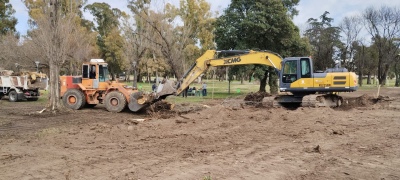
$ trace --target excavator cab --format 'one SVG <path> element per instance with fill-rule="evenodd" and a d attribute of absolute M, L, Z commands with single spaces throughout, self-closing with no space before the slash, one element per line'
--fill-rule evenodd
<path fill-rule="evenodd" d="M 308 57 L 292 57 L 288 58 L 285 58 L 282 62 L 282 69 L 280 73 L 280 90 L 284 92 L 284 91 L 288 91 L 290 92 L 295 91 L 292 93 L 296 94 L 296 89 L 291 88 L 293 87 L 299 87 L 298 91 L 302 93 L 302 94 L 315 93 L 315 90 L 310 89 L 310 91 L 308 91 L 308 87 L 313 87 L 312 69 L 313 65 L 312 64 L 312 60 Z"/>

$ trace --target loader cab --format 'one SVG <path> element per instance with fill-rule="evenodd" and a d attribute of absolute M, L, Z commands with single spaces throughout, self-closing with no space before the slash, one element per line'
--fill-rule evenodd
<path fill-rule="evenodd" d="M 88 63 L 84 63 L 82 66 L 82 84 L 87 88 L 89 88 L 98 89 L 101 83 L 109 81 L 108 70 L 108 65 L 101 59 L 90 59 L 92 60 Z"/>
<path fill-rule="evenodd" d="M 282 62 L 282 69 L 280 73 L 280 91 L 283 92 L 293 92 L 293 87 L 300 88 L 304 91 L 303 87 L 304 88 L 310 87 L 310 83 L 311 85 L 313 83 L 312 78 L 313 66 L 311 58 L 307 57 L 292 57 L 288 58 L 285 58 Z"/>

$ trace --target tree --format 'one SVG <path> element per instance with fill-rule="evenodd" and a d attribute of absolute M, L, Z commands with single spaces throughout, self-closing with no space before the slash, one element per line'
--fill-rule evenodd
<path fill-rule="evenodd" d="M 203 50 L 212 48 L 212 29 L 213 31 L 212 20 L 210 10 L 210 5 L 204 0 L 181 0 L 179 8 L 167 3 L 162 11 L 143 10 L 151 5 L 151 1 L 147 0 L 142 0 L 136 1 L 128 0 L 129 7 L 134 14 L 143 22 L 147 24 L 149 28 L 147 31 L 153 33 L 151 34 L 146 33 L 145 37 L 149 40 L 151 52 L 159 53 L 167 62 L 171 67 L 172 72 L 179 80 L 187 69 L 187 63 L 193 64 L 193 58 L 186 55 L 190 54 L 197 55 L 196 44 L 199 42 Z M 177 21 L 183 21 L 183 24 L 182 24 Z M 191 62 L 188 61 L 190 57 Z"/>
<path fill-rule="evenodd" d="M 360 41 L 360 37 L 359 35 L 363 27 L 362 20 L 362 18 L 358 16 L 352 16 L 350 17 L 345 17 L 340 24 L 339 27 L 341 31 L 344 35 L 343 38 L 345 42 L 344 47 L 342 51 L 342 65 L 343 65 L 349 69 L 350 71 L 354 71 L 355 67 L 354 58 L 356 52 L 354 44 L 355 45 Z M 358 75 L 362 76 L 362 73 Z M 359 73 L 362 72 L 361 70 Z"/>
<path fill-rule="evenodd" d="M 138 65 L 132 68 L 134 72 L 136 67 L 140 67 L 145 56 L 149 51 L 150 48 L 148 39 L 145 37 L 149 37 L 151 33 L 152 35 L 151 29 L 148 24 L 141 20 L 139 16 L 133 16 L 133 18 L 130 16 L 125 16 L 123 20 L 122 30 L 125 41 L 124 46 L 123 46 L 125 58 L 128 64 L 133 64 L 134 62 Z M 138 79 L 140 79 L 140 73 L 137 73 L 133 84 L 136 84 Z M 142 11 L 148 11 L 148 8 L 143 8 Z M 149 58 L 145 60 L 149 60 L 153 58 Z M 144 64 L 148 65 L 146 62 Z M 154 53 L 154 51 L 150 53 Z"/>
<path fill-rule="evenodd" d="M 400 55 L 398 55 L 398 57 L 397 55 L 394 63 L 393 70 L 395 74 L 395 80 L 396 78 L 395 85 L 397 87 L 399 87 L 400 85 Z"/>
<path fill-rule="evenodd" d="M 78 56 L 86 53 L 90 53 L 89 44 L 90 40 L 85 28 L 76 23 L 76 15 L 72 14 L 65 14 L 61 9 L 61 0 L 52 0 L 42 4 L 30 4 L 26 1 L 28 9 L 31 6 L 30 13 L 34 25 L 29 34 L 28 40 L 32 42 L 32 48 L 33 48 L 44 56 L 43 63 L 47 64 L 50 70 L 50 74 L 49 76 L 50 80 L 49 107 L 51 111 L 55 111 L 60 110 L 62 106 L 61 104 L 59 90 L 60 86 L 59 81 L 59 77 L 61 68 L 69 58 L 78 59 Z"/>
<path fill-rule="evenodd" d="M 400 43 L 397 42 L 400 35 L 400 9 L 395 7 L 382 6 L 381 8 L 377 9 L 373 7 L 367 8 L 363 13 L 363 17 L 365 21 L 365 25 L 369 34 L 370 34 L 378 51 L 378 78 L 380 85 L 386 85 L 386 78 L 391 65 L 393 64 L 396 58 L 399 53 L 399 47 Z"/>
<path fill-rule="evenodd" d="M 11 4 L 9 4 L 9 0 L 0 0 L 0 36 L 3 35 L 4 35 L 10 32 L 14 33 L 16 32 L 16 28 L 15 27 L 17 23 L 17 19 L 12 15 L 15 13 L 15 10 L 13 9 Z"/>
<path fill-rule="evenodd" d="M 97 25 L 95 29 L 98 33 L 97 40 L 97 44 L 99 48 L 101 58 L 105 60 L 108 64 L 108 67 L 113 79 L 115 78 L 115 74 L 120 72 L 126 65 L 126 61 L 124 60 L 123 49 L 124 40 L 121 35 L 119 27 L 120 25 L 119 21 L 122 16 L 125 16 L 125 13 L 120 10 L 116 8 L 111 8 L 109 4 L 105 3 L 93 3 L 93 4 L 86 5 L 84 9 L 89 11 L 95 18 Z"/>
<path fill-rule="evenodd" d="M 16 69 L 14 62 L 15 63 L 19 63 L 18 59 L 20 54 L 15 50 L 18 50 L 18 44 L 19 40 L 12 32 L 0 36 L 0 59 L 1 63 L 0 67 L 7 69 Z"/>
<path fill-rule="evenodd" d="M 294 7 L 297 5 L 298 1 L 281 1 L 259 0 L 253 1 L 237 0 L 233 0 L 229 6 L 217 20 L 215 33 L 218 49 L 243 49 L 266 50 L 270 50 L 284 56 L 292 56 L 300 54 L 303 56 L 308 55 L 306 41 L 300 38 L 299 30 L 293 23 L 291 19 L 291 14 L 295 15 L 297 11 Z M 270 93 L 277 93 L 278 89 L 277 84 L 277 77 L 275 69 L 257 65 L 251 65 L 253 74 L 254 71 L 256 77 L 260 79 L 260 91 L 265 91 L 267 77 L 269 77 Z"/>
<path fill-rule="evenodd" d="M 85 4 L 86 4 L 86 0 L 58 0 L 58 6 L 59 4 L 58 11 L 59 15 L 63 17 L 70 16 L 73 20 L 75 24 L 73 25 L 79 27 L 80 32 L 91 37 L 83 39 L 86 41 L 83 46 L 89 46 L 87 47 L 83 47 L 76 51 L 73 56 L 69 56 L 61 68 L 61 73 L 66 74 L 73 75 L 77 75 L 81 73 L 81 65 L 84 60 L 97 55 L 95 47 L 95 39 L 96 35 L 93 31 L 92 33 L 93 23 L 87 20 L 83 19 L 83 14 L 80 8 Z M 37 20 L 43 18 L 49 17 L 53 10 L 47 6 L 53 1 L 47 0 L 40 1 L 34 0 L 24 0 L 24 2 L 29 11 L 30 20 L 29 18 L 28 22 L 31 28 L 28 31 L 28 37 L 32 35 L 32 31 L 39 28 L 38 25 Z M 24 45 L 25 47 L 23 53 L 28 59 L 29 63 L 33 63 L 38 60 L 45 59 L 45 57 L 41 54 L 37 54 L 38 51 L 33 48 L 28 44 L 31 44 L 29 38 L 24 41 Z M 49 66 L 48 64 L 41 63 L 42 65 Z M 79 26 L 83 26 L 85 28 L 82 28 Z"/>
<path fill-rule="evenodd" d="M 310 27 L 306 31 L 304 35 L 308 38 L 312 47 L 312 55 L 314 62 L 314 69 L 319 70 L 325 70 L 326 68 L 333 67 L 334 63 L 334 56 L 337 54 L 336 51 L 342 44 L 340 40 L 340 28 L 332 26 L 333 18 L 328 17 L 329 12 L 325 11 L 323 15 L 319 16 L 321 21 L 316 20 L 318 19 L 310 18 L 308 21 Z"/>

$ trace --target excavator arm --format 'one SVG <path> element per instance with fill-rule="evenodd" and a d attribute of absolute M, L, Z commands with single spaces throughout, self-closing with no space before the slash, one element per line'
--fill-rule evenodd
<path fill-rule="evenodd" d="M 280 71 L 281 67 L 282 58 L 278 55 L 274 53 L 265 51 L 240 51 L 234 50 L 236 51 L 224 50 L 225 51 L 207 50 L 202 56 L 197 59 L 195 63 L 184 75 L 181 83 L 179 87 L 175 93 L 179 94 L 185 89 L 194 81 L 195 81 L 197 77 L 206 72 L 209 67 L 226 66 L 244 65 L 253 64 L 258 64 L 270 66 Z M 217 58 L 222 55 L 227 55 L 227 57 Z"/>

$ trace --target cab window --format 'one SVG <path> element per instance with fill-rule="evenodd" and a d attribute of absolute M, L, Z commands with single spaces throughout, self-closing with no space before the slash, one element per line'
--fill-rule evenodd
<path fill-rule="evenodd" d="M 99 82 L 105 82 L 109 80 L 108 75 L 108 70 L 106 65 L 99 65 Z"/>
<path fill-rule="evenodd" d="M 291 83 L 297 80 L 297 62 L 296 60 L 292 60 L 290 61 L 286 61 L 284 64 L 282 78 L 283 83 Z"/>
<path fill-rule="evenodd" d="M 83 65 L 82 68 L 82 78 L 89 78 L 89 66 L 87 65 Z"/>
<path fill-rule="evenodd" d="M 311 77 L 310 64 L 310 60 L 307 58 L 303 58 L 300 60 L 301 68 L 301 78 L 309 78 Z"/>

